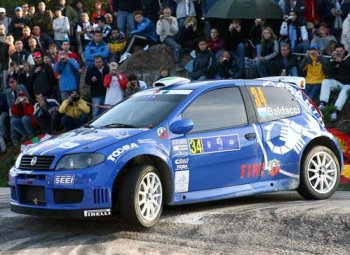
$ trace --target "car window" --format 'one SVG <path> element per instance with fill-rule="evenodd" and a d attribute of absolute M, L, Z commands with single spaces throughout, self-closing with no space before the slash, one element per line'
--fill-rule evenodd
<path fill-rule="evenodd" d="M 286 88 L 274 87 L 264 87 L 252 86 L 248 89 L 250 94 L 260 122 L 265 122 L 295 116 L 301 114 L 301 108 L 298 102 L 293 96 Z"/>
<path fill-rule="evenodd" d="M 241 93 L 237 87 L 227 88 L 214 90 L 201 95 L 193 101 L 187 109 L 183 113 L 181 118 L 187 118 L 192 120 L 194 124 L 194 129 L 190 132 L 197 132 L 231 127 L 247 123 L 247 117 L 245 108 Z"/>

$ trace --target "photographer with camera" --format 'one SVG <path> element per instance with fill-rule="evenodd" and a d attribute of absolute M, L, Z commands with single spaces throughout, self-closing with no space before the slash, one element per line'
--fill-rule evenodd
<path fill-rule="evenodd" d="M 240 59 L 240 58 L 236 56 L 233 54 L 231 55 L 228 51 L 222 50 L 216 67 L 216 73 L 215 78 L 218 79 L 239 79 L 243 78 L 244 69 L 244 65 Z"/>
<path fill-rule="evenodd" d="M 235 19 L 233 19 L 229 25 L 228 30 L 224 36 L 224 49 L 230 52 L 234 52 L 234 54 L 240 58 L 243 63 L 244 63 L 245 51 L 244 37 L 241 24 L 241 20 Z"/>
<path fill-rule="evenodd" d="M 66 100 L 64 100 L 59 108 L 59 113 L 63 114 L 62 118 L 61 119 L 62 126 L 64 127 L 64 131 L 66 131 L 74 129 L 79 127 L 86 123 L 88 120 L 88 115 L 90 111 L 90 108 L 85 100 L 82 99 L 77 91 L 73 91 L 68 97 Z"/>
<path fill-rule="evenodd" d="M 58 111 L 59 106 L 61 105 L 54 99 L 48 99 L 44 97 L 41 93 L 36 93 L 35 98 L 36 102 L 34 106 L 34 116 L 40 127 L 43 132 L 50 134 L 58 128 L 60 124 L 60 115 Z"/>
<path fill-rule="evenodd" d="M 127 79 L 124 73 L 119 72 L 118 69 L 118 65 L 115 61 L 109 64 L 109 66 L 110 72 L 104 76 L 104 84 L 103 84 L 106 89 L 105 105 L 109 105 L 111 106 L 115 105 L 121 101 L 124 97 L 124 90 L 126 89 L 127 83 Z"/>
<path fill-rule="evenodd" d="M 140 83 L 135 75 L 129 75 L 127 85 L 125 91 L 125 97 L 128 97 L 140 91 L 141 91 Z"/>
<path fill-rule="evenodd" d="M 289 16 L 285 16 L 284 20 L 281 25 L 280 29 L 280 33 L 283 42 L 287 42 L 289 43 L 291 47 L 292 53 L 296 52 L 299 53 L 305 53 L 309 48 L 309 42 L 308 33 L 306 27 L 305 19 L 302 18 L 297 15 L 295 11 L 290 11 Z"/>
<path fill-rule="evenodd" d="M 321 102 L 319 106 L 320 110 L 324 109 L 328 103 L 331 90 L 340 90 L 340 92 L 335 103 L 336 111 L 331 114 L 331 121 L 336 121 L 338 115 L 342 110 L 347 100 L 348 96 L 348 92 L 350 89 L 350 55 L 345 49 L 344 44 L 337 44 L 336 47 L 328 64 L 329 71 L 329 75 L 328 79 L 323 80 L 321 88 L 320 100 Z"/>
<path fill-rule="evenodd" d="M 176 67 L 176 71 L 180 71 L 184 69 L 183 68 L 180 63 L 181 59 L 180 55 L 181 51 L 181 46 L 177 42 L 175 38 L 175 37 L 179 30 L 179 29 L 176 17 L 171 16 L 172 12 L 170 8 L 168 7 L 167 7 L 163 9 L 163 13 L 159 18 L 156 25 L 156 31 L 160 38 L 160 41 L 167 46 L 173 51 Z"/>

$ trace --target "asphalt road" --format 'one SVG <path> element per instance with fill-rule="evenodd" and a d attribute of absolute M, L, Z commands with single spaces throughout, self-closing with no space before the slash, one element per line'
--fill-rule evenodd
<path fill-rule="evenodd" d="M 9 212 L 9 190 L 4 188 L 0 190 L 0 254 L 24 254 L 37 255 L 46 254 L 154 254 L 275 254 L 350 254 L 350 192 L 338 192 L 330 199 L 322 201 L 307 201 L 303 199 L 295 192 L 286 192 L 201 204 L 172 207 L 165 208 L 160 221 L 156 226 L 150 229 L 138 229 L 127 226 L 119 219 L 104 221 L 63 220 L 43 219 L 31 216 L 19 215 Z"/>

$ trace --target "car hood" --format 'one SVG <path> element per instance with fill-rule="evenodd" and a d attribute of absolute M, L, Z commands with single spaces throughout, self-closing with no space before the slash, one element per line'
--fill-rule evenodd
<path fill-rule="evenodd" d="M 147 131 L 149 129 L 139 129 L 103 128 L 99 129 L 93 128 L 81 128 L 57 136 L 26 149 L 23 153 L 27 155 L 52 155 L 57 156 L 61 154 L 75 153 L 88 152 L 93 152 L 123 140 Z"/>

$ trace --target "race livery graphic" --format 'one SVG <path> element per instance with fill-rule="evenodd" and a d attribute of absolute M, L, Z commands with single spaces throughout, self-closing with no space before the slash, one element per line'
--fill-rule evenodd
<path fill-rule="evenodd" d="M 47 137 L 40 142 L 29 144 L 24 148 L 9 173 L 9 184 L 11 191 L 10 203 L 12 212 L 46 217 L 85 218 L 121 217 L 128 223 L 136 226 L 151 227 L 159 220 L 164 205 L 177 205 L 224 199 L 260 193 L 287 190 L 296 190 L 306 199 L 326 199 L 336 191 L 343 171 L 343 151 L 348 155 L 348 145 L 339 133 L 336 138 L 326 130 L 320 114 L 298 86 L 287 82 L 256 80 L 224 80 L 196 82 L 180 79 L 168 79 L 176 84 L 161 83 L 154 88 L 136 93 L 107 111 L 84 126 L 55 137 Z"/>

